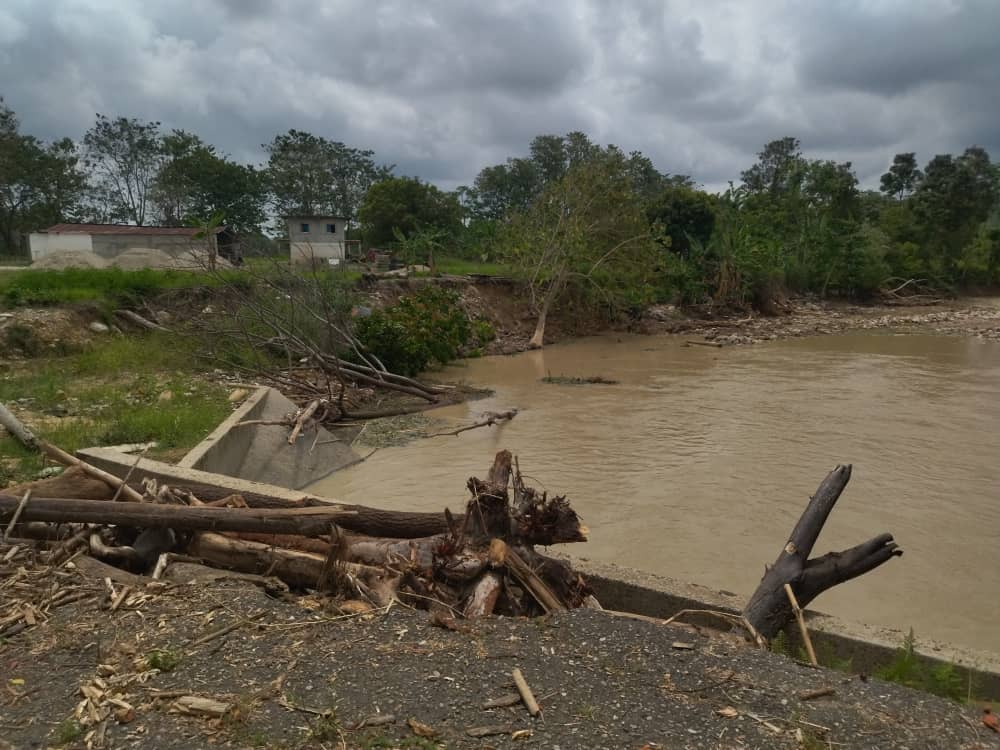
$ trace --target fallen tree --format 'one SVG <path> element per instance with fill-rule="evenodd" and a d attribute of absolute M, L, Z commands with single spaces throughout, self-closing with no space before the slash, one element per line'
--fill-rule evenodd
<path fill-rule="evenodd" d="M 870 571 L 902 553 L 890 534 L 884 533 L 847 550 L 828 553 L 818 558 L 809 558 L 826 521 L 851 477 L 852 466 L 837 466 L 823 481 L 811 499 L 774 564 L 768 567 L 762 580 L 743 611 L 744 618 L 760 635 L 769 641 L 794 617 L 793 604 L 785 589 L 786 584 L 790 585 L 795 598 L 803 608 L 824 591 Z"/>

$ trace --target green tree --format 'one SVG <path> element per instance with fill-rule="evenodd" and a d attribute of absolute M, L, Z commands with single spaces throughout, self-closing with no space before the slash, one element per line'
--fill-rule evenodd
<path fill-rule="evenodd" d="M 163 147 L 166 157 L 156 180 L 153 198 L 160 213 L 161 222 L 167 225 L 203 224 L 213 217 L 221 214 L 224 223 L 245 234 L 257 232 L 265 219 L 264 206 L 266 199 L 262 176 L 252 167 L 239 164 L 217 154 L 213 146 L 206 144 L 197 136 L 181 130 L 175 130 L 163 138 Z"/>
<path fill-rule="evenodd" d="M 95 124 L 84 136 L 84 161 L 95 183 L 96 192 L 106 204 L 105 213 L 143 226 L 149 216 L 151 193 L 164 157 L 158 122 L 148 122 L 122 117 L 111 119 L 98 113 Z"/>
<path fill-rule="evenodd" d="M 277 135 L 270 143 L 263 146 L 269 157 L 265 172 L 273 206 L 279 215 L 331 215 L 342 216 L 351 221 L 356 219 L 361 201 L 373 184 L 390 176 L 394 166 L 376 165 L 373 151 L 361 150 L 305 132 L 292 129 L 285 134 Z"/>
<path fill-rule="evenodd" d="M 78 208 L 83 192 L 85 180 L 80 170 L 75 146 L 71 140 L 65 139 L 46 145 L 33 136 L 21 134 L 16 114 L 0 100 L 0 244 L 5 252 L 14 253 L 20 248 L 20 236 L 59 222 L 73 215 Z"/>
<path fill-rule="evenodd" d="M 530 208 L 515 215 L 503 229 L 500 241 L 503 256 L 528 284 L 538 319 L 530 344 L 534 349 L 543 346 L 547 315 L 571 285 L 598 292 L 605 301 L 614 304 L 628 301 L 629 294 L 642 289 L 653 267 L 657 251 L 651 231 L 620 154 L 606 154 L 572 167 L 563 178 L 547 187 Z"/>
<path fill-rule="evenodd" d="M 767 194 L 774 196 L 795 190 L 801 177 L 803 158 L 800 151 L 800 141 L 790 136 L 767 143 L 758 156 L 758 162 L 741 174 L 741 179 L 748 193 L 752 195 Z"/>
<path fill-rule="evenodd" d="M 997 199 L 997 189 L 993 167 L 985 150 L 979 147 L 970 147 L 958 159 L 948 155 L 937 155 L 926 165 L 924 178 L 913 196 L 914 213 L 924 235 L 924 255 L 930 268 L 941 271 L 948 280 L 956 281 L 959 261 L 963 251 L 972 243 L 980 226 L 987 218 Z"/>
<path fill-rule="evenodd" d="M 393 241 L 399 233 L 408 236 L 420 230 L 435 230 L 445 237 L 454 237 L 461 229 L 462 209 L 455 194 L 444 192 L 434 186 L 414 178 L 400 177 L 387 179 L 375 184 L 369 189 L 359 210 L 359 216 L 365 241 L 369 245 L 379 245 Z"/>
<path fill-rule="evenodd" d="M 660 190 L 657 197 L 650 202 L 646 212 L 650 223 L 660 225 L 664 238 L 669 238 L 668 249 L 686 258 L 690 253 L 692 242 L 707 243 L 715 226 L 717 200 L 714 196 L 687 186 L 673 184 Z"/>
<path fill-rule="evenodd" d="M 881 176 L 881 189 L 883 193 L 900 201 L 911 195 L 918 186 L 923 178 L 923 173 L 919 170 L 914 152 L 896 154 L 888 171 Z"/>

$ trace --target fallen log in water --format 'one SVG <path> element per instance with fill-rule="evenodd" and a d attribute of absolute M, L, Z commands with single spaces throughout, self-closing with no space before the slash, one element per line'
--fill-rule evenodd
<path fill-rule="evenodd" d="M 784 585 L 789 584 L 800 606 L 804 607 L 827 589 L 868 572 L 902 553 L 890 534 L 884 533 L 845 551 L 828 553 L 818 558 L 809 558 L 824 524 L 851 477 L 852 466 L 837 467 L 826 477 L 810 500 L 790 536 L 789 540 L 773 565 L 768 568 L 760 584 L 743 611 L 744 618 L 765 639 L 772 639 L 793 617 L 793 607 Z"/>

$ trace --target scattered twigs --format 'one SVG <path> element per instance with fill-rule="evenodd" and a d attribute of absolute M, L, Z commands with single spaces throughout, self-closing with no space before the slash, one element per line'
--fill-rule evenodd
<path fill-rule="evenodd" d="M 793 590 L 790 584 L 786 582 L 784 589 L 792 608 L 794 615 L 797 620 L 800 631 L 810 662 L 813 667 L 818 667 L 819 665 L 805 621 L 803 612 L 796 598 Z"/>
<path fill-rule="evenodd" d="M 518 692 L 526 708 L 531 716 L 537 716 L 542 712 L 531 689 L 519 668 L 515 668 L 512 672 L 512 677 Z"/>
<path fill-rule="evenodd" d="M 194 639 L 188 644 L 188 648 L 193 648 L 202 645 L 215 639 L 229 634 L 242 627 L 253 622 L 261 619 L 269 613 L 265 610 L 263 610 L 225 626 L 211 631 L 199 637 Z"/>

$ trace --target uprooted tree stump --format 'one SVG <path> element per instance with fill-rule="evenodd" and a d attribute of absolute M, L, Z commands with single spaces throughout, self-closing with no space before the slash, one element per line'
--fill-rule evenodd
<path fill-rule="evenodd" d="M 804 607 L 824 591 L 873 570 L 893 557 L 903 555 L 890 534 L 884 533 L 847 550 L 829 553 L 813 559 L 809 557 L 825 522 L 851 477 L 852 465 L 836 467 L 822 482 L 793 529 L 789 540 L 773 565 L 766 570 L 764 577 L 743 611 L 743 616 L 761 636 L 770 640 L 793 618 L 793 610 L 784 586 L 790 585 L 800 606 Z"/>

